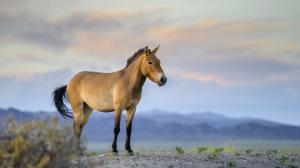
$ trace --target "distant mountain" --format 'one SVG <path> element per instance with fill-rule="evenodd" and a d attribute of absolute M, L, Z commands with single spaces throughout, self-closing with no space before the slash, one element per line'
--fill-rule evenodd
<path fill-rule="evenodd" d="M 7 109 L 0 109 L 0 119 L 13 118 L 17 120 L 18 121 L 24 121 L 40 119 L 43 116 L 48 114 L 46 113 L 41 112 L 37 113 L 21 111 L 17 109 L 13 108 L 9 108 Z"/>
<path fill-rule="evenodd" d="M 274 126 L 279 124 L 274 122 L 259 119 L 247 118 L 241 118 L 237 119 L 229 118 L 223 115 L 214 113 L 209 111 L 204 112 L 200 113 L 201 112 L 196 112 L 188 114 L 179 114 L 175 112 L 169 112 L 157 110 L 153 110 L 151 111 L 146 113 L 141 116 L 150 119 L 152 119 L 160 123 L 172 122 L 181 123 L 179 124 L 189 125 L 201 123 L 205 123 L 211 125 L 216 128 L 224 127 L 229 126 L 233 126 L 247 122 L 252 122 L 263 125 L 268 126 Z"/>
<path fill-rule="evenodd" d="M 146 113 L 137 113 L 133 125 L 133 137 L 137 139 L 157 139 L 155 140 L 164 139 L 212 139 L 216 138 L 233 139 L 281 139 L 300 140 L 300 127 L 277 123 L 259 119 L 246 118 L 236 119 L 231 118 L 211 112 L 184 114 L 180 114 L 156 110 L 145 112 Z M 111 140 L 113 136 L 113 113 L 99 113 L 95 112 L 91 116 L 88 123 L 85 127 L 83 132 L 86 138 L 91 141 L 104 140 Z M 0 118 L 3 119 L 9 116 L 16 118 L 19 122 L 26 121 L 44 119 L 60 115 L 58 113 L 42 112 L 25 112 L 12 108 L 9 109 L 0 109 Z M 125 116 L 122 116 L 120 137 L 125 137 Z M 60 123 L 72 123 L 72 120 L 65 120 L 60 117 Z"/>

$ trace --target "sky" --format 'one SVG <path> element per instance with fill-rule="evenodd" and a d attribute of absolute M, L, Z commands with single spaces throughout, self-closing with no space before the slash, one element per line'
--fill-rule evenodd
<path fill-rule="evenodd" d="M 146 82 L 143 92 L 143 97 L 138 107 L 138 111 L 148 111 L 152 109 L 157 109 L 181 113 L 203 112 L 210 111 L 232 117 L 248 117 L 261 118 L 284 123 L 300 125 L 300 9 L 300 1 L 296 0 L 246 0 L 212 0 L 208 1 L 200 0 L 181 0 L 152 1 L 132 0 L 128 1 L 78 0 L 54 0 L 50 1 L 42 0 L 0 0 L 0 108 L 16 107 L 22 110 L 45 111 L 55 111 L 51 101 L 51 92 L 56 87 L 67 83 L 70 78 L 79 71 L 88 70 L 92 71 L 111 72 L 124 68 L 127 59 L 137 50 L 146 46 L 153 48 L 160 44 L 160 48 L 157 55 L 161 60 L 163 68 L 168 78 L 168 84 L 164 87 L 159 87 L 150 81 Z"/>

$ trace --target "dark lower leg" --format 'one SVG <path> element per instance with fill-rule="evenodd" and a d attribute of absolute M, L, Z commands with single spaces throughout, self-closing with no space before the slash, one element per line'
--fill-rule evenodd
<path fill-rule="evenodd" d="M 132 122 L 131 121 L 127 124 L 126 129 L 127 136 L 126 139 L 125 149 L 130 153 L 132 153 L 133 152 L 131 148 L 130 142 L 131 136 Z"/>
<path fill-rule="evenodd" d="M 114 133 L 114 139 L 112 145 L 113 152 L 118 152 L 117 149 L 117 141 L 118 135 L 120 131 L 120 120 L 118 117 L 116 122 L 115 120 Z"/>

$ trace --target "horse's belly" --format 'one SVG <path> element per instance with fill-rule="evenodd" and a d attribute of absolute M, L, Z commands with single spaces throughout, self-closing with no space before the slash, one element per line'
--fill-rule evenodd
<path fill-rule="evenodd" d="M 105 112 L 109 112 L 114 111 L 113 102 L 111 100 L 107 100 L 103 99 L 102 100 L 98 100 L 96 104 L 95 105 L 94 109 L 96 109 L 98 111 Z"/>
<path fill-rule="evenodd" d="M 96 109 L 97 111 L 102 112 L 113 112 L 115 110 L 111 108 L 102 108 L 100 109 Z"/>
<path fill-rule="evenodd" d="M 114 111 L 114 108 L 113 103 L 111 98 L 107 97 L 94 97 L 96 98 L 88 99 L 86 102 L 90 107 L 91 108 L 98 111 L 105 112 L 109 112 Z"/>

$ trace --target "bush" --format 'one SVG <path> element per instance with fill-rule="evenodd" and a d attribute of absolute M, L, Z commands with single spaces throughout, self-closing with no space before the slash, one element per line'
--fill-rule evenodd
<path fill-rule="evenodd" d="M 238 166 L 237 165 L 235 161 L 229 160 L 230 161 L 226 161 L 226 167 L 230 168 L 234 168 Z"/>
<path fill-rule="evenodd" d="M 224 151 L 224 148 L 222 147 L 218 147 L 217 149 L 216 147 L 212 153 L 208 155 L 208 160 L 214 160 L 218 159 L 219 155 Z"/>
<path fill-rule="evenodd" d="M 289 156 L 285 155 L 283 155 L 279 158 L 279 162 L 282 166 L 283 165 L 289 160 Z"/>
<path fill-rule="evenodd" d="M 235 152 L 234 155 L 235 156 L 238 158 L 240 157 L 240 152 Z"/>
<path fill-rule="evenodd" d="M 253 152 L 253 149 L 248 148 L 250 149 L 245 149 L 246 154 L 249 154 Z"/>
<path fill-rule="evenodd" d="M 224 149 L 223 147 L 219 147 L 214 149 L 214 153 L 220 154 L 221 153 L 225 150 Z"/>
<path fill-rule="evenodd" d="M 6 120 L 1 128 L 0 135 L 0 167 L 7 167 L 30 168 L 65 167 L 71 167 L 71 160 L 76 158 L 78 154 L 83 152 L 84 149 L 78 139 L 73 135 L 73 129 L 69 126 L 63 126 L 59 125 L 57 119 L 53 119 L 46 121 L 34 121 L 22 123 L 16 123 L 16 121 L 12 119 Z"/>
<path fill-rule="evenodd" d="M 184 152 L 183 148 L 179 147 L 176 147 L 175 149 L 178 155 L 179 154 L 184 154 Z"/>
<path fill-rule="evenodd" d="M 206 151 L 207 151 L 208 147 L 206 146 L 200 146 L 202 147 L 198 147 L 197 150 L 198 153 L 202 153 Z"/>

